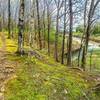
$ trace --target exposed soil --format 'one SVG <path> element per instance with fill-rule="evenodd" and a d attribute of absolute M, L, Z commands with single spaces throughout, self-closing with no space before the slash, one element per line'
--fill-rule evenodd
<path fill-rule="evenodd" d="M 11 77 L 15 76 L 14 75 L 14 70 L 15 72 L 14 67 L 15 66 L 14 62 L 8 61 L 7 58 L 6 45 L 6 40 L 4 36 L 4 35 L 1 34 L 2 47 L 0 47 L 0 100 L 4 100 L 4 98 L 5 86 L 8 80 L 12 78 Z"/>

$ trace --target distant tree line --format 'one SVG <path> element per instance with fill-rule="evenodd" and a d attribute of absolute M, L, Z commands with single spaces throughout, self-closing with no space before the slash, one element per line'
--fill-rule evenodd
<path fill-rule="evenodd" d="M 92 31 L 91 36 L 92 34 L 95 35 L 100 34 L 100 23 L 96 23 L 93 28 Z M 84 32 L 84 28 L 83 25 L 78 25 L 80 26 L 76 27 L 76 32 L 83 33 Z"/>

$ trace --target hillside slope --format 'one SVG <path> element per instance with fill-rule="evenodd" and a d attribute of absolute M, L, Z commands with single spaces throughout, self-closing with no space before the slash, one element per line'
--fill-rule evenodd
<path fill-rule="evenodd" d="M 86 73 L 87 72 L 82 72 L 82 71 L 76 68 L 69 68 L 60 64 L 55 62 L 53 58 L 49 57 L 42 52 L 44 51 L 40 51 L 34 50 L 29 57 L 26 55 L 22 57 L 18 56 L 15 52 L 17 48 L 16 42 L 13 40 L 6 39 L 5 45 L 6 51 L 5 49 L 6 54 L 5 55 L 7 58 L 7 60 L 15 64 L 13 67 L 14 67 L 15 71 L 14 75 L 12 77 L 14 78 L 9 79 L 5 85 L 5 92 L 4 90 L 5 96 L 5 100 L 99 100 L 99 96 L 98 92 L 96 93 L 92 92 L 91 90 L 94 85 L 95 87 L 96 82 L 95 81 L 95 77 Z"/>

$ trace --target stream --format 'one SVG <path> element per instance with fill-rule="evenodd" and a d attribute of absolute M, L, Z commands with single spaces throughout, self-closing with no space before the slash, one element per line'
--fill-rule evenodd
<path fill-rule="evenodd" d="M 91 53 L 93 51 L 100 51 L 100 43 L 98 43 L 93 41 L 89 41 L 88 49 L 88 53 Z M 77 51 L 73 53 L 72 56 L 73 60 L 76 60 L 78 57 L 79 51 Z M 80 45 L 81 43 L 81 38 L 75 37 L 73 37 L 73 41 L 75 41 L 79 43 Z"/>

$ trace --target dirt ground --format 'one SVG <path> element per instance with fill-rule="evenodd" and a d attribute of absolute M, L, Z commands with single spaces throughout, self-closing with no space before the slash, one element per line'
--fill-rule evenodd
<path fill-rule="evenodd" d="M 1 35 L 0 38 L 2 42 L 2 46 L 0 48 L 0 100 L 4 100 L 4 98 L 5 86 L 8 80 L 12 78 L 11 77 L 15 76 L 14 75 L 14 68 L 15 64 L 14 63 L 7 60 L 7 54 L 8 54 L 6 50 L 6 40 L 4 35 L 0 34 Z"/>

